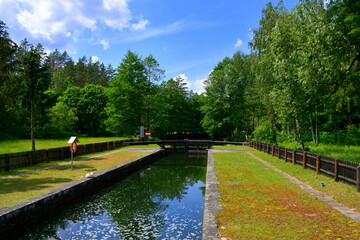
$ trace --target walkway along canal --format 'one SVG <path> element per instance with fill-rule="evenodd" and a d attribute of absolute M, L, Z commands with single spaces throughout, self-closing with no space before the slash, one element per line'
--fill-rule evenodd
<path fill-rule="evenodd" d="M 11 236 L 16 239 L 165 239 L 201 239 L 206 175 L 206 155 L 182 155 L 168 155 L 151 165 L 138 171 L 122 181 L 95 194 L 73 202 L 63 209 L 59 209 L 52 215 L 33 225 L 29 225 L 21 235 Z"/>

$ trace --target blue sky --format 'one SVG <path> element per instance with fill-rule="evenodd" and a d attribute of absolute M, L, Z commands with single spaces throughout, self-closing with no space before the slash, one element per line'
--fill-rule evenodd
<path fill-rule="evenodd" d="M 165 80 L 182 75 L 189 84 L 189 88 L 197 92 L 202 92 L 203 82 L 217 63 L 227 56 L 232 56 L 236 51 L 249 52 L 248 43 L 251 39 L 253 29 L 258 28 L 261 17 L 261 10 L 266 7 L 267 0 L 122 0 L 0 0 L 0 19 L 7 24 L 10 37 L 18 43 L 26 37 L 33 44 L 41 43 L 48 52 L 56 48 L 62 51 L 66 50 L 75 61 L 82 56 L 92 57 L 116 68 L 128 50 L 135 52 L 144 58 L 152 54 L 166 72 Z M 285 7 L 292 9 L 298 0 L 284 0 Z"/>

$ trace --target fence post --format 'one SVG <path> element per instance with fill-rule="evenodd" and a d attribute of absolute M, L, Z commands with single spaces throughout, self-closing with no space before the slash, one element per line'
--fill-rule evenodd
<path fill-rule="evenodd" d="M 285 148 L 285 152 L 284 157 L 285 162 L 287 162 L 287 148 Z"/>
<path fill-rule="evenodd" d="M 272 145 L 272 156 L 274 156 L 275 152 L 275 147 L 276 146 Z"/>
<path fill-rule="evenodd" d="M 110 150 L 110 142 L 107 142 L 107 150 Z"/>
<path fill-rule="evenodd" d="M 357 192 L 360 192 L 360 164 L 357 168 L 357 172 L 356 170 L 357 174 L 356 173 L 357 176 Z"/>
<path fill-rule="evenodd" d="M 47 162 L 48 164 L 49 160 L 49 153 L 48 149 L 45 149 L 45 162 Z"/>
<path fill-rule="evenodd" d="M 5 157 L 5 171 L 8 171 L 6 172 L 10 171 L 10 167 L 9 154 L 6 154 Z"/>
<path fill-rule="evenodd" d="M 32 163 L 32 152 L 30 151 L 28 151 L 28 161 L 30 166 L 34 165 Z"/>
<path fill-rule="evenodd" d="M 293 150 L 292 156 L 292 160 L 293 164 L 296 164 L 296 150 Z"/>
<path fill-rule="evenodd" d="M 339 160 L 337 159 L 335 160 L 334 169 L 334 180 L 337 181 L 339 180 L 338 175 L 339 164 Z"/>
<path fill-rule="evenodd" d="M 319 174 L 321 166 L 320 165 L 321 162 L 320 159 L 321 158 L 319 154 L 316 158 L 316 173 Z"/>
<path fill-rule="evenodd" d="M 281 147 L 279 145 L 278 150 L 278 158 L 281 159 Z"/>
<path fill-rule="evenodd" d="M 93 153 L 95 153 L 96 147 L 95 148 L 95 143 L 93 143 L 93 150 L 92 148 Z"/>
<path fill-rule="evenodd" d="M 307 153 L 308 152 L 304 151 L 303 156 L 303 168 L 307 168 Z"/>

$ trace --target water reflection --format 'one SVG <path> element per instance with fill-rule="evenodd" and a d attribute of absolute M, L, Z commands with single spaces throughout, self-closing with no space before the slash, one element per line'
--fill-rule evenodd
<path fill-rule="evenodd" d="M 206 157 L 179 155 L 170 155 L 155 164 L 131 176 L 125 180 L 85 200 L 80 201 L 52 216 L 28 230 L 21 236 L 17 236 L 16 239 L 201 239 L 203 208 L 205 187 Z"/>

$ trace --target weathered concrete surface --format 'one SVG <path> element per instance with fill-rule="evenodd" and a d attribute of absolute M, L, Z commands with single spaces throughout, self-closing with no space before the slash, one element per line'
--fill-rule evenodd
<path fill-rule="evenodd" d="M 164 150 L 159 150 L 143 157 L 140 157 L 131 161 L 109 169 L 108 170 L 100 171 L 94 174 L 94 178 L 81 178 L 83 179 L 73 181 L 38 197 L 28 200 L 10 207 L 0 208 L 0 236 L 4 237 L 8 234 L 37 219 L 42 218 L 48 213 L 71 201 L 105 187 L 130 175 L 164 155 Z"/>
<path fill-rule="evenodd" d="M 213 154 L 211 149 L 208 152 L 207 175 L 206 173 L 206 188 L 204 208 L 203 226 L 202 237 L 203 240 L 208 240 L 219 239 L 218 234 L 218 227 L 216 221 L 216 216 L 220 211 L 220 205 L 218 201 L 220 194 L 218 190 L 218 186 L 219 182 L 215 175 L 214 168 L 214 159 Z"/>

